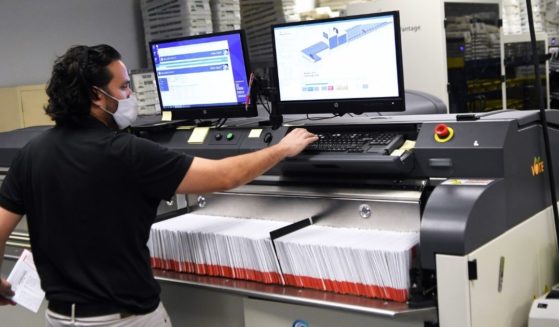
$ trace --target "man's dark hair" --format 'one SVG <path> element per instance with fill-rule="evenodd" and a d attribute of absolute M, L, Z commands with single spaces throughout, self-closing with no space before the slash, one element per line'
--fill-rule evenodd
<path fill-rule="evenodd" d="M 102 44 L 91 47 L 80 45 L 72 47 L 63 55 L 56 59 L 46 91 L 49 98 L 45 111 L 58 125 L 76 124 L 89 116 L 92 100 L 98 98 L 93 91 L 93 85 L 104 89 L 113 77 L 107 66 L 116 60 L 120 60 L 121 56 L 119 52 L 109 45 Z"/>

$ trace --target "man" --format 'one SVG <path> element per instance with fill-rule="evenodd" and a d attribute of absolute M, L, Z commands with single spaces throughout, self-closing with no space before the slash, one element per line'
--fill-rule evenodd
<path fill-rule="evenodd" d="M 205 193 L 229 189 L 248 183 L 285 158 L 296 155 L 318 137 L 304 129 L 295 129 L 277 144 L 255 152 L 218 160 L 191 157 L 171 151 L 149 141 L 118 130 L 128 126 L 136 117 L 137 105 L 129 87 L 130 83 L 126 68 L 118 52 L 110 46 L 100 45 L 92 47 L 75 46 L 56 61 L 47 89 L 49 101 L 45 111 L 56 122 L 56 126 L 29 142 L 14 160 L 0 190 L 0 259 L 3 255 L 6 240 L 21 218 L 26 213 L 34 258 L 49 305 L 46 315 L 47 326 L 73 326 L 77 324 L 92 326 L 170 326 L 170 322 L 159 300 L 159 286 L 152 276 L 146 242 L 160 199 L 169 199 L 175 193 Z M 1 279 L 0 293 L 4 298 L 0 304 L 12 303 L 4 297 L 13 295 L 9 284 Z"/>

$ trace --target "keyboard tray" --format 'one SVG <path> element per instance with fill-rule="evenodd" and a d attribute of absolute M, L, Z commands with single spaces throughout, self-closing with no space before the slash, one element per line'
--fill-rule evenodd
<path fill-rule="evenodd" d="M 394 156 L 372 153 L 350 153 L 324 152 L 313 154 L 303 153 L 295 157 L 285 159 L 281 168 L 283 173 L 315 173 L 358 174 L 386 175 L 387 174 L 405 174 L 412 171 L 414 164 L 414 152 L 406 152 L 400 156 Z"/>

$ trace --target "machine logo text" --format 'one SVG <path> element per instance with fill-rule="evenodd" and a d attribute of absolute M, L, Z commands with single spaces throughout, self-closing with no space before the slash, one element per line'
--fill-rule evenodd
<path fill-rule="evenodd" d="M 533 176 L 536 176 L 544 172 L 544 163 L 539 156 L 538 157 L 534 157 L 534 161 L 532 165 L 531 166 L 531 171 Z"/>

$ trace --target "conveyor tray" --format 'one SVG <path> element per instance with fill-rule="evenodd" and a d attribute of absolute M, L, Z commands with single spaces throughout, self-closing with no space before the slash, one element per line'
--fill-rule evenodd
<path fill-rule="evenodd" d="M 344 295 L 308 289 L 277 285 L 265 284 L 249 281 L 182 273 L 157 269 L 153 269 L 155 278 L 161 281 L 176 283 L 245 296 L 287 303 L 306 305 L 331 309 L 335 309 L 355 313 L 360 313 L 395 319 L 437 322 L 437 307 L 411 308 L 405 303 L 401 303 L 349 295 Z"/>

